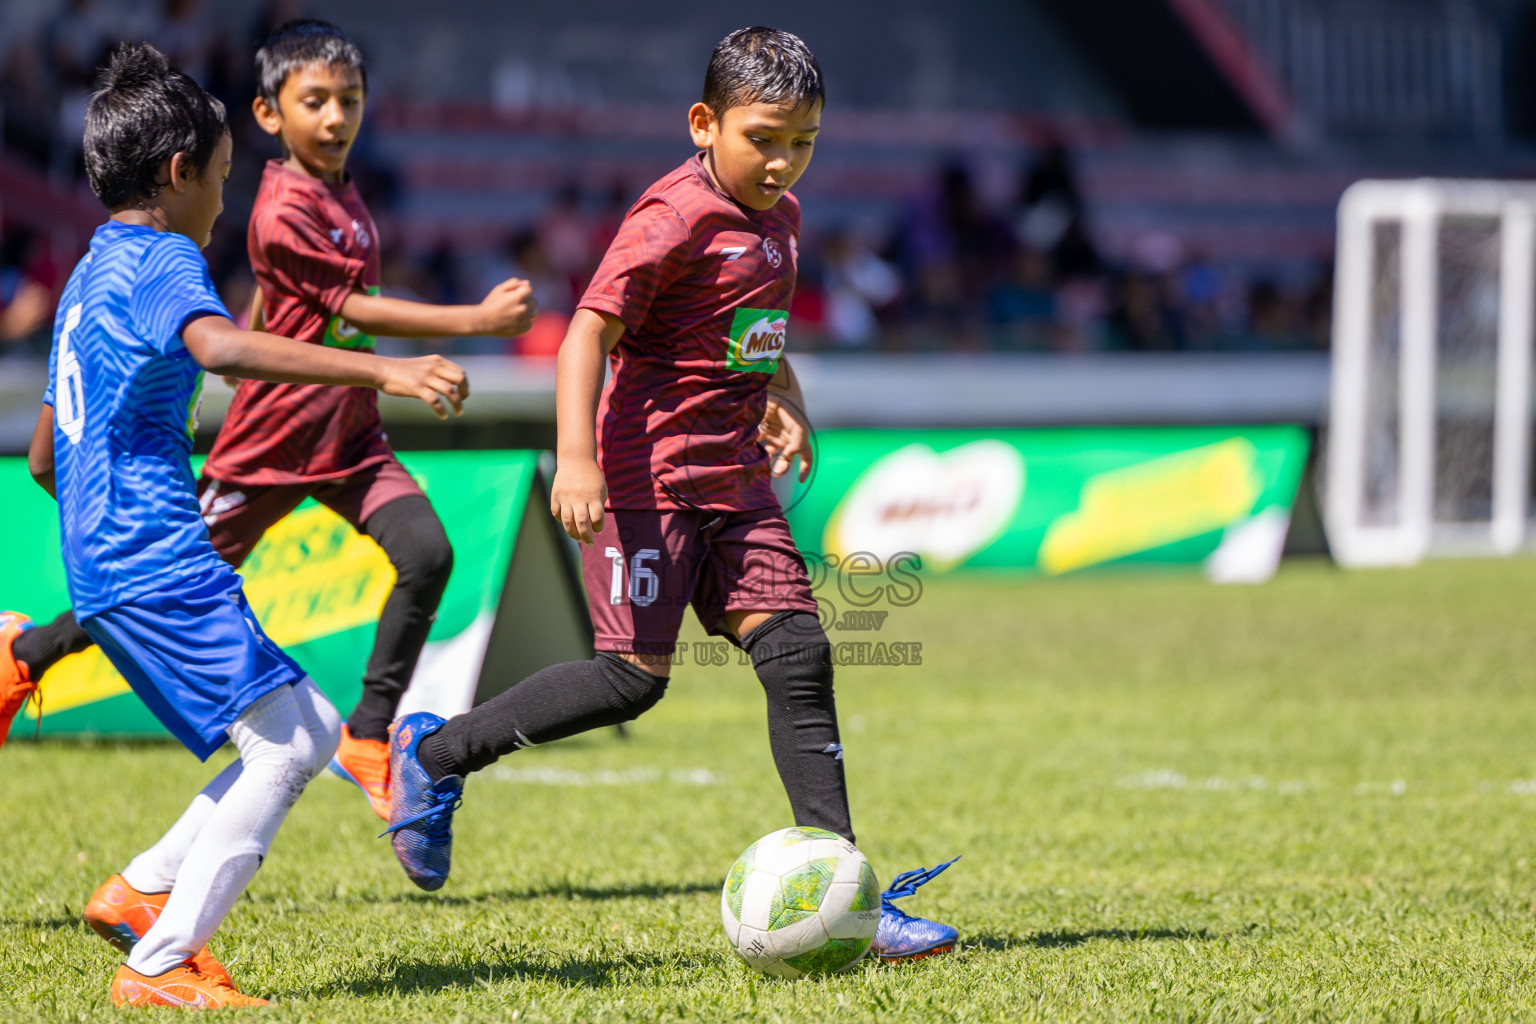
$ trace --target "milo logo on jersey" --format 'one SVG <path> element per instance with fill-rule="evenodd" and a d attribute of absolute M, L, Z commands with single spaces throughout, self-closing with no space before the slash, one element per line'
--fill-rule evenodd
<path fill-rule="evenodd" d="M 740 308 L 735 311 L 729 337 L 727 364 L 731 369 L 741 372 L 760 372 L 771 374 L 777 373 L 779 358 L 783 353 L 787 340 L 788 311 Z"/>
<path fill-rule="evenodd" d="M 373 351 L 375 344 L 375 337 L 365 333 L 337 314 L 332 316 L 327 325 L 322 342 L 325 346 L 364 351 Z M 365 290 L 368 295 L 377 296 L 380 292 L 379 286 L 368 286 Z"/>

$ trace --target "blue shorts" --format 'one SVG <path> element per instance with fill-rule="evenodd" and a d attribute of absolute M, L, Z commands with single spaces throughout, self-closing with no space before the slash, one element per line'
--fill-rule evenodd
<path fill-rule="evenodd" d="M 202 761 L 227 742 L 226 729 L 255 701 L 280 685 L 299 683 L 307 674 L 265 635 L 247 604 L 238 574 L 225 564 L 91 616 L 80 623 L 157 719 Z"/>

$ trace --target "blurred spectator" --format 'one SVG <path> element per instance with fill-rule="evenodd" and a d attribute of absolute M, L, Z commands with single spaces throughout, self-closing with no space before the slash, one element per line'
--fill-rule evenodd
<path fill-rule="evenodd" d="M 997 283 L 989 298 L 989 309 L 993 330 L 994 346 L 999 348 L 1040 350 L 1058 347 L 1057 301 L 1052 262 L 1048 253 L 1038 248 L 1023 247 L 1015 254 L 1010 273 Z"/>
<path fill-rule="evenodd" d="M 622 180 L 615 180 L 610 184 L 604 207 L 593 221 L 589 245 L 589 272 L 586 277 L 590 278 L 590 271 L 594 271 L 606 250 L 616 236 L 623 219 L 636 198 Z M 586 280 L 580 283 L 584 290 Z"/>
<path fill-rule="evenodd" d="M 102 54 L 109 51 L 120 35 L 120 27 L 110 13 L 94 0 L 68 0 L 64 8 L 46 23 L 42 32 L 43 51 L 53 83 L 58 86 L 90 87 L 95 79 Z"/>
<path fill-rule="evenodd" d="M 51 342 L 51 330 L 59 282 L 57 271 L 47 253 L 47 247 L 37 235 L 23 228 L 10 228 L 0 242 L 0 355 L 14 351 L 46 356 Z"/>
<path fill-rule="evenodd" d="M 529 356 L 554 356 L 563 340 L 575 302 L 569 277 L 556 272 L 550 261 L 541 231 L 525 229 L 514 233 L 507 239 L 501 258 L 488 265 L 479 289 L 482 295 L 508 278 L 517 277 L 530 281 L 538 308 L 538 316 L 530 332 L 510 342 L 503 350 Z"/>
<path fill-rule="evenodd" d="M 985 208 L 976 193 L 969 169 L 956 159 L 941 166 L 934 192 L 910 208 L 894 245 L 897 261 L 909 283 L 909 308 L 919 347 L 930 347 L 934 338 L 949 338 L 951 347 L 974 347 L 982 306 L 995 281 L 1006 269 L 1015 243 L 1005 223 Z"/>
<path fill-rule="evenodd" d="M 36 166 L 46 167 L 49 161 L 54 135 L 54 115 L 56 100 L 42 55 L 26 41 L 19 41 L 5 56 L 5 67 L 0 72 L 0 122 L 4 129 L 0 135 L 5 151 L 26 159 Z"/>
<path fill-rule="evenodd" d="M 594 231 L 582 208 L 581 189 L 575 181 L 569 181 L 560 188 L 548 212 L 540 222 L 537 230 L 540 252 L 539 258 L 549 271 L 566 278 L 568 291 L 575 292 L 583 289 L 597 263 L 591 248 Z"/>
<path fill-rule="evenodd" d="M 202 0 L 162 0 L 162 22 L 148 34 L 150 41 L 165 54 L 172 64 L 206 87 L 209 80 L 210 60 L 215 48 L 215 34 L 212 26 L 203 10 Z"/>
<path fill-rule="evenodd" d="M 1069 151 L 1058 137 L 1050 136 L 1040 154 L 1025 170 L 1021 178 L 1018 207 L 1015 217 L 1015 232 L 1020 245 L 1046 252 L 1052 263 L 1051 271 L 1056 280 L 1095 275 L 1101 270 L 1098 255 L 1088 235 L 1085 204 L 1077 183 L 1076 171 Z"/>
<path fill-rule="evenodd" d="M 879 342 L 881 333 L 878 313 L 889 308 L 902 291 L 902 283 L 896 268 L 880 258 L 861 240 L 849 232 L 837 231 L 827 237 L 821 252 L 821 276 L 824 306 L 822 313 L 823 329 L 833 347 L 852 349 L 873 347 Z"/>

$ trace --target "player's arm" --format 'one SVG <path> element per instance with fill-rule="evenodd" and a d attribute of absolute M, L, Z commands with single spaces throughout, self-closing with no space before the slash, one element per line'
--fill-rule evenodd
<path fill-rule="evenodd" d="M 398 359 L 305 343 L 261 332 L 241 330 L 225 316 L 203 315 L 189 320 L 182 330 L 182 340 L 195 360 L 210 373 L 272 382 L 370 387 L 395 396 L 420 398 L 442 420 L 448 416 L 443 399 L 460 415 L 469 387 L 466 374 L 460 367 L 436 354 L 412 359 Z"/>
<path fill-rule="evenodd" d="M 813 459 L 810 424 L 806 414 L 804 396 L 787 357 L 781 357 L 778 369 L 770 381 L 767 405 L 759 431 L 759 438 L 769 456 L 772 475 L 778 477 L 789 471 L 796 456 L 802 461 L 798 480 L 804 482 L 810 475 Z"/>
<path fill-rule="evenodd" d="M 575 311 L 557 357 L 557 467 L 551 494 L 551 512 L 574 540 L 593 545 L 595 534 L 602 531 L 607 488 L 596 458 L 596 414 L 602 386 L 605 360 L 624 333 L 624 323 L 616 316 L 584 308 Z"/>
<path fill-rule="evenodd" d="M 477 305 L 441 306 L 355 291 L 348 295 L 338 312 L 350 324 L 371 335 L 393 337 L 479 336 L 516 336 L 528 331 L 536 315 L 536 305 L 529 282 L 513 277 L 499 284 Z"/>
<path fill-rule="evenodd" d="M 54 450 L 53 446 L 54 430 L 54 409 L 51 404 L 43 403 L 30 445 L 28 461 L 30 473 L 36 482 L 56 500 Z"/>

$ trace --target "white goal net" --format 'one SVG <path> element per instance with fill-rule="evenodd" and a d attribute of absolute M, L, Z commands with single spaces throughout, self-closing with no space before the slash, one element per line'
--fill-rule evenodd
<path fill-rule="evenodd" d="M 1520 550 L 1527 536 L 1530 488 L 1532 332 L 1536 261 L 1536 185 L 1505 181 L 1362 181 L 1348 188 L 1339 206 L 1330 410 L 1324 504 L 1329 540 L 1336 559 L 1346 565 L 1404 565 L 1431 555 L 1504 555 Z"/>

